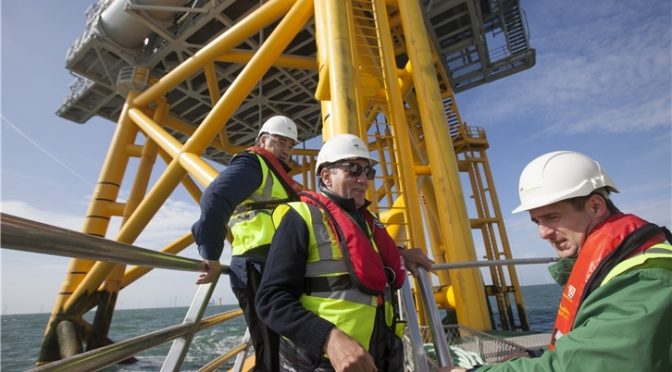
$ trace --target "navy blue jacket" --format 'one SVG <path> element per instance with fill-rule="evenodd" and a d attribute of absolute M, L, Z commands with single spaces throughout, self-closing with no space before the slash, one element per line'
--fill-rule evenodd
<path fill-rule="evenodd" d="M 200 200 L 201 216 L 192 227 L 192 233 L 200 255 L 205 260 L 219 260 L 223 250 L 224 243 L 228 230 L 227 224 L 236 207 L 250 196 L 261 184 L 263 177 L 258 157 L 254 154 L 247 152 L 241 152 L 234 157 L 227 168 L 218 175 L 205 190 Z"/>

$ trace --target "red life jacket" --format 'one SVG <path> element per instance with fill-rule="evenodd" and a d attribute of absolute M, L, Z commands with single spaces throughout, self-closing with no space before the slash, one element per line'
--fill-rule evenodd
<path fill-rule="evenodd" d="M 388 279 L 385 268 L 391 269 L 394 274 L 392 286 L 396 289 L 401 287 L 405 278 L 405 272 L 402 267 L 400 254 L 394 241 L 386 230 L 383 224 L 366 209 L 361 210 L 369 231 L 365 232 L 342 208 L 329 198 L 320 193 L 305 192 L 300 195 L 302 201 L 326 211 L 331 227 L 338 239 L 351 280 L 364 293 L 375 295 L 383 294 L 388 284 Z M 370 232 L 371 237 L 367 236 Z"/>
<path fill-rule="evenodd" d="M 626 215 L 618 213 L 610 217 L 591 232 L 582 246 L 575 264 L 565 285 L 560 302 L 554 328 L 552 334 L 549 349 L 553 350 L 558 339 L 572 330 L 576 316 L 581 304 L 588 294 L 587 289 L 595 278 L 596 270 L 601 266 L 629 235 L 639 228 L 647 224 L 647 222 L 634 215 Z M 665 240 L 665 234 L 660 232 L 635 249 L 630 255 L 621 258 L 621 260 L 645 250 L 655 244 Z"/>
<path fill-rule="evenodd" d="M 290 197 L 297 194 L 302 191 L 302 186 L 292 178 L 289 175 L 277 157 L 272 153 L 263 148 L 256 146 L 248 147 L 247 150 L 261 156 L 265 161 L 267 165 L 276 176 L 280 180 Z"/>

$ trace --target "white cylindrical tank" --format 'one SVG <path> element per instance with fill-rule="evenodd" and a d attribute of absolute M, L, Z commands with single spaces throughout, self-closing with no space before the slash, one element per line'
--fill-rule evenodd
<path fill-rule="evenodd" d="M 145 38 L 150 34 L 151 30 L 143 21 L 136 16 L 125 11 L 124 9 L 131 0 L 113 0 L 111 4 L 104 10 L 100 16 L 100 26 L 105 35 L 109 37 L 123 47 L 133 49 L 141 47 Z M 147 14 L 151 17 L 153 22 L 164 27 L 169 25 L 174 12 L 166 11 L 148 11 Z M 134 0 L 132 4 L 143 5 L 168 6 L 168 7 L 181 6 L 185 3 L 185 0 Z"/>

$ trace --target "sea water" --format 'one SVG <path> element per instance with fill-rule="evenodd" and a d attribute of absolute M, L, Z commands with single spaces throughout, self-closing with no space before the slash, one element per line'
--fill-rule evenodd
<path fill-rule="evenodd" d="M 49 314 L 21 314 L 17 315 L 2 315 L 1 320 L 1 340 L 0 371 L 21 371 L 32 368 L 38 355 Z M 198 333 L 195 337 L 181 369 L 185 371 L 195 371 L 226 351 L 238 345 L 245 330 L 245 324 L 241 316 Z M 173 325 L 181 323 L 187 311 L 186 306 L 165 308 L 116 310 L 108 337 L 113 340 L 123 340 Z M 561 290 L 556 284 L 523 286 L 522 291 L 529 324 L 531 329 L 547 333 L 552 327 Z M 138 362 L 128 365 L 119 365 L 108 368 L 104 371 L 154 371 L 159 370 L 172 343 L 169 342 L 137 355 Z M 206 316 L 234 309 L 234 305 L 210 306 L 206 312 Z M 91 314 L 87 314 L 86 319 L 91 321 Z"/>

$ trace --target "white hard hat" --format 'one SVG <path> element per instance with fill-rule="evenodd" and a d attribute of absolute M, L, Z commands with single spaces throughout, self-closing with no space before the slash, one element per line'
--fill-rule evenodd
<path fill-rule="evenodd" d="M 367 159 L 374 164 L 378 163 L 378 161 L 371 157 L 368 147 L 359 137 L 351 134 L 338 134 L 329 139 L 322 147 L 319 152 L 317 157 L 316 170 L 318 175 L 323 165 L 336 162 L 340 160 L 349 159 L 362 158 Z"/>
<path fill-rule="evenodd" d="M 268 119 L 262 126 L 257 137 L 257 141 L 260 136 L 264 133 L 286 137 L 291 139 L 298 144 L 297 127 L 294 121 L 287 117 L 278 115 L 279 116 L 274 116 Z"/>
<path fill-rule="evenodd" d="M 614 182 L 603 170 L 598 162 L 583 154 L 571 151 L 558 151 L 545 154 L 536 158 L 527 165 L 521 174 L 519 182 L 519 195 L 521 204 L 511 213 L 516 213 L 548 205 L 557 202 L 575 197 L 586 196 L 598 189 L 606 187 L 610 191 L 618 192 Z"/>

